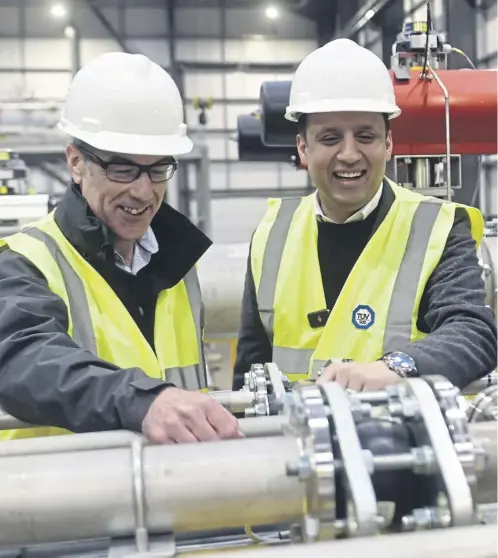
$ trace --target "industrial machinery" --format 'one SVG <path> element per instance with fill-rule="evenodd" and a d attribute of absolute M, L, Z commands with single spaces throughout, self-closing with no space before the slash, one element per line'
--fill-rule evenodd
<path fill-rule="evenodd" d="M 47 215 L 49 211 L 49 196 L 45 194 L 37 194 L 31 191 L 27 185 L 28 170 L 25 163 L 18 154 L 9 150 L 0 151 L 0 237 L 6 236 L 15 233 L 23 226 Z"/>
<path fill-rule="evenodd" d="M 429 12 L 427 22 L 406 22 L 393 47 L 390 73 L 394 86 L 397 104 L 403 110 L 399 117 L 390 121 L 393 138 L 393 159 L 388 168 L 387 174 L 397 183 L 420 193 L 451 200 L 455 190 L 461 188 L 461 157 L 467 155 L 492 155 L 497 153 L 498 80 L 496 70 L 478 70 L 469 62 L 474 69 L 447 70 L 448 56 L 452 53 L 467 56 L 461 51 L 446 43 L 442 34 L 437 33 L 433 28 Z M 282 161 L 283 158 L 299 169 L 299 163 L 296 153 L 297 124 L 284 118 L 291 85 L 290 81 L 263 82 L 260 92 L 259 119 L 253 119 L 250 126 L 245 115 L 238 117 L 239 158 L 246 161 L 263 160 Z M 487 303 L 496 311 L 497 307 L 496 260 L 496 233 L 488 226 L 486 237 L 482 243 L 479 254 L 486 283 Z M 253 138 L 259 125 L 260 144 Z M 476 176 L 476 192 L 480 183 Z"/>
<path fill-rule="evenodd" d="M 465 54 L 445 42 L 442 36 L 434 31 L 429 22 L 406 22 L 394 45 L 390 71 L 394 86 L 397 103 L 402 110 L 401 116 L 390 122 L 394 141 L 392 178 L 401 185 L 429 195 L 451 199 L 453 190 L 461 188 L 461 155 L 489 155 L 497 153 L 497 72 L 493 70 L 447 70 L 447 56 L 453 52 Z M 283 149 L 287 149 L 287 160 L 295 163 L 297 124 L 284 119 L 285 110 L 288 103 L 291 81 L 264 82 L 261 87 L 259 128 L 262 145 L 267 147 L 266 152 L 259 145 L 246 141 L 246 134 L 254 134 L 256 122 L 251 129 L 244 127 L 246 116 L 239 116 L 239 155 L 242 160 L 253 160 L 261 154 L 261 160 L 268 160 L 275 153 L 273 160 L 282 161 Z"/>
<path fill-rule="evenodd" d="M 366 552 L 390 557 L 426 555 L 437 558 L 450 553 L 468 558 L 488 558 L 496 551 L 496 402 L 481 404 L 480 421 L 469 421 L 460 391 L 440 376 L 410 379 L 382 391 L 358 393 L 342 389 L 337 383 L 291 385 L 274 364 L 252 366 L 241 392 L 210 394 L 234 411 L 248 410 L 239 422 L 246 439 L 206 443 L 165 446 L 149 445 L 142 436 L 125 431 L 15 440 L 0 444 L 0 475 L 3 481 L 0 503 L 0 557 L 7 558 L 18 556 L 97 556 L 145 558 L 196 555 L 197 551 L 223 549 L 223 558 L 242 556 L 292 558 L 297 556 L 351 558 Z"/>

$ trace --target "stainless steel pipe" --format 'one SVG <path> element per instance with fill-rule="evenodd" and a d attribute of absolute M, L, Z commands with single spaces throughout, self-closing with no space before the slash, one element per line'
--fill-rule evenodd
<path fill-rule="evenodd" d="M 2 496 L 0 500 L 0 545 L 24 545 L 103 537 L 132 536 L 137 526 L 137 519 L 144 515 L 144 524 L 151 533 L 205 531 L 246 525 L 284 523 L 295 521 L 302 516 L 305 485 L 296 477 L 286 476 L 286 464 L 298 459 L 298 443 L 293 437 L 280 436 L 210 443 L 163 446 L 147 446 L 142 436 L 127 432 L 112 432 L 11 441 L 0 444 L 0 477 L 2 481 Z M 488 469 L 478 481 L 477 500 L 479 504 L 496 501 L 496 422 L 470 424 L 471 435 L 485 447 L 489 458 Z M 270 425 L 282 424 L 283 417 L 266 417 Z M 265 419 L 253 419 L 254 424 Z"/>
<path fill-rule="evenodd" d="M 253 405 L 255 398 L 253 393 L 246 391 L 232 391 L 229 390 L 225 391 L 212 391 L 207 394 L 219 403 L 233 413 L 243 413 L 245 409 Z"/>
<path fill-rule="evenodd" d="M 92 538 L 131 536 L 136 530 L 136 517 L 140 517 L 140 508 L 145 511 L 145 523 L 151 534 L 170 531 L 188 532 L 253 525 L 285 523 L 297 520 L 303 515 L 304 485 L 296 478 L 286 476 L 285 463 L 298 459 L 298 445 L 293 437 L 278 436 L 208 443 L 162 446 L 142 446 L 138 444 L 128 447 L 85 451 L 30 455 L 29 459 L 21 455 L 0 458 L 0 477 L 3 481 L 0 502 L 0 545 L 25 545 Z M 39 445 L 52 444 L 55 438 L 38 439 Z M 25 442 L 21 440 L 17 442 L 3 442 L 0 447 Z M 142 474 L 135 465 L 142 459 Z M 60 440 L 70 444 L 73 435 Z M 143 492 L 143 502 L 136 499 Z"/>
<path fill-rule="evenodd" d="M 8 444 L 0 443 L 0 457 L 15 454 L 27 455 L 31 454 L 103 449 L 128 445 L 134 441 L 140 441 L 145 444 L 146 440 L 140 434 L 127 431 L 114 431 L 110 432 L 100 432 L 80 434 L 77 436 L 67 435 L 51 436 L 49 441 L 44 437 L 25 438 L 9 441 Z M 280 415 L 275 416 L 239 419 L 239 431 L 248 438 L 255 437 L 275 436 L 282 434 L 284 425 L 288 423 L 288 419 Z M 16 419 L 12 419 L 12 425 Z"/>
<path fill-rule="evenodd" d="M 488 462 L 487 467 L 483 472 L 479 474 L 477 481 L 477 499 L 480 504 L 496 503 L 498 499 L 497 484 L 497 422 L 491 422 L 471 423 L 469 426 L 472 437 L 482 445 L 486 452 Z"/>
<path fill-rule="evenodd" d="M 488 387 L 497 384 L 497 372 L 493 371 L 485 376 L 473 382 L 461 391 L 463 395 L 475 395 L 482 391 Z"/>
<path fill-rule="evenodd" d="M 243 391 L 226 391 L 213 391 L 208 393 L 208 395 L 218 401 L 223 406 L 233 413 L 243 413 L 245 409 L 253 405 L 254 401 L 254 393 Z M 0 430 L 33 428 L 33 425 L 22 421 L 8 414 L 0 406 Z"/>
<path fill-rule="evenodd" d="M 210 558 L 321 558 L 325 557 L 342 558 L 362 558 L 369 556 L 388 558 L 419 558 L 426 556 L 432 558 L 492 558 L 497 556 L 497 549 L 498 539 L 496 525 L 454 528 L 370 537 L 364 537 L 342 540 L 302 545 L 289 545 L 259 546 L 252 549 L 245 549 L 241 554 L 239 550 L 214 552 L 209 554 Z"/>

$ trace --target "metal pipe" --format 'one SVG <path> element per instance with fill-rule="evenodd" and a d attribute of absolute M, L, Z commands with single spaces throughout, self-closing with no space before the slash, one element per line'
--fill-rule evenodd
<path fill-rule="evenodd" d="M 445 128 L 446 150 L 447 183 L 447 198 L 450 202 L 452 198 L 451 181 L 451 151 L 450 128 L 450 107 L 449 92 L 435 70 L 428 63 L 428 68 L 443 92 L 445 101 Z"/>
<path fill-rule="evenodd" d="M 487 465 L 484 471 L 480 472 L 477 477 L 476 498 L 479 504 L 495 503 L 498 499 L 497 488 L 497 423 L 493 421 L 486 422 L 470 423 L 469 428 L 472 438 L 484 448 L 487 456 Z"/>
<path fill-rule="evenodd" d="M 252 418 L 239 419 L 239 430 L 247 437 L 261 437 L 282 435 L 283 433 L 284 426 L 289 423 L 288 417 L 281 415 L 277 415 L 268 417 L 264 416 Z"/>
<path fill-rule="evenodd" d="M 32 428 L 34 425 L 21 421 L 10 415 L 9 415 L 0 409 L 0 431 L 4 430 L 19 429 Z"/>
<path fill-rule="evenodd" d="M 367 556 L 380 556 L 384 558 L 419 558 L 424 555 L 433 558 L 491 558 L 495 556 L 498 540 L 496 525 L 481 526 L 441 529 L 426 531 L 370 537 L 363 537 L 310 544 L 259 546 L 253 550 L 245 549 L 243 553 L 244 558 L 305 558 L 321 558 L 325 556 L 332 556 L 336 558 L 363 558 Z M 210 558 L 237 558 L 241 556 L 240 551 L 225 551 L 209 553 Z"/>
<path fill-rule="evenodd" d="M 255 525 L 286 523 L 298 520 L 303 515 L 304 485 L 298 478 L 286 476 L 285 463 L 295 461 L 299 455 L 298 445 L 293 437 L 279 436 L 209 443 L 142 447 L 141 451 L 120 448 L 50 454 L 36 454 L 27 459 L 21 455 L 0 458 L 0 478 L 4 479 L 0 503 L 0 545 L 24 545 L 89 538 L 131 536 L 136 532 L 135 513 L 142 506 L 146 509 L 145 522 L 150 533 L 187 532 Z M 143 502 L 136 502 L 135 496 L 143 489 Z M 51 444 L 53 440 L 45 438 L 37 442 Z M 4 442 L 1 446 L 8 446 L 15 442 Z"/>
<path fill-rule="evenodd" d="M 473 382 L 467 386 L 462 390 L 462 395 L 475 395 L 482 391 L 488 387 L 492 386 L 497 384 L 497 372 L 493 371 L 485 376 Z"/>
<path fill-rule="evenodd" d="M 213 391 L 208 393 L 209 396 L 215 399 L 219 403 L 233 413 L 237 413 L 244 412 L 246 408 L 251 407 L 254 403 L 254 393 L 247 391 L 232 391 L 228 390 L 226 391 Z"/>
<path fill-rule="evenodd" d="M 15 455 L 28 455 L 46 453 L 61 453 L 73 451 L 87 451 L 101 449 L 108 449 L 128 446 L 132 443 L 139 442 L 144 445 L 148 443 L 142 435 L 128 431 L 104 431 L 106 432 L 84 433 L 76 436 L 68 435 L 41 437 L 22 438 L 8 441 L 8 443 L 0 443 L 0 457 Z M 282 434 L 284 425 L 288 423 L 288 418 L 281 415 L 275 416 L 239 419 L 239 430 L 247 438 L 275 436 Z M 8 428 L 21 428 L 15 424 L 22 424 L 25 429 L 33 426 L 19 421 L 7 415 L 8 419 L 4 422 L 12 421 Z"/>
<path fill-rule="evenodd" d="M 254 402 L 254 393 L 243 391 L 226 391 L 213 391 L 208 393 L 209 396 L 215 399 L 223 406 L 233 413 L 243 413 L 245 409 L 252 406 Z M 20 429 L 31 428 L 35 425 L 33 425 L 22 421 L 8 414 L 0 406 L 0 430 Z"/>
<path fill-rule="evenodd" d="M 68 453 L 73 452 L 103 450 L 107 450 L 115 448 L 125 448 L 130 447 L 132 443 L 138 442 L 141 444 L 146 444 L 145 438 L 139 434 L 128 431 L 107 431 L 105 432 L 86 433 L 75 435 L 63 435 L 43 437 L 21 438 L 0 443 L 0 458 L 18 456 Z"/>

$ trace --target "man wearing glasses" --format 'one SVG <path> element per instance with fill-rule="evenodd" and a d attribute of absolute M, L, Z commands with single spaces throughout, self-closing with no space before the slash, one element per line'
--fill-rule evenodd
<path fill-rule="evenodd" d="M 109 53 L 94 59 L 74 77 L 58 127 L 72 138 L 65 151 L 71 183 L 58 207 L 47 217 L 0 242 L 0 406 L 16 417 L 38 427 L 0 432 L 0 440 L 78 432 L 126 429 L 144 433 L 154 443 L 182 443 L 239 437 L 236 418 L 203 392 L 207 386 L 203 347 L 203 308 L 195 264 L 212 243 L 198 228 L 164 201 L 168 184 L 178 166 L 175 157 L 193 149 L 183 121 L 183 103 L 173 79 L 159 66 L 140 54 Z"/>

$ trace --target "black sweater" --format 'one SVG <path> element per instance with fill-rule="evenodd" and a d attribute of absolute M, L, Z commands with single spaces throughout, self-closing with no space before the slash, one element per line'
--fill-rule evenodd
<path fill-rule="evenodd" d="M 430 334 L 426 338 L 397 348 L 413 357 L 421 375 L 439 374 L 447 377 L 452 383 L 461 388 L 490 372 L 497 364 L 497 333 L 494 312 L 486 305 L 482 270 L 478 262 L 474 240 L 471 235 L 467 212 L 463 209 L 457 209 L 454 223 L 440 261 L 429 280 L 422 297 L 418 317 L 418 330 Z M 363 221 L 344 224 L 319 223 L 317 247 L 324 291 L 328 309 L 332 309 L 356 261 L 372 235 L 386 216 L 394 199 L 394 193 L 386 183 L 378 208 Z M 237 358 L 234 371 L 233 388 L 238 389 L 243 385 L 243 376 L 253 363 L 272 362 L 272 347 L 261 322 L 250 264 L 249 255 L 242 307 L 241 324 L 239 334 Z"/>

